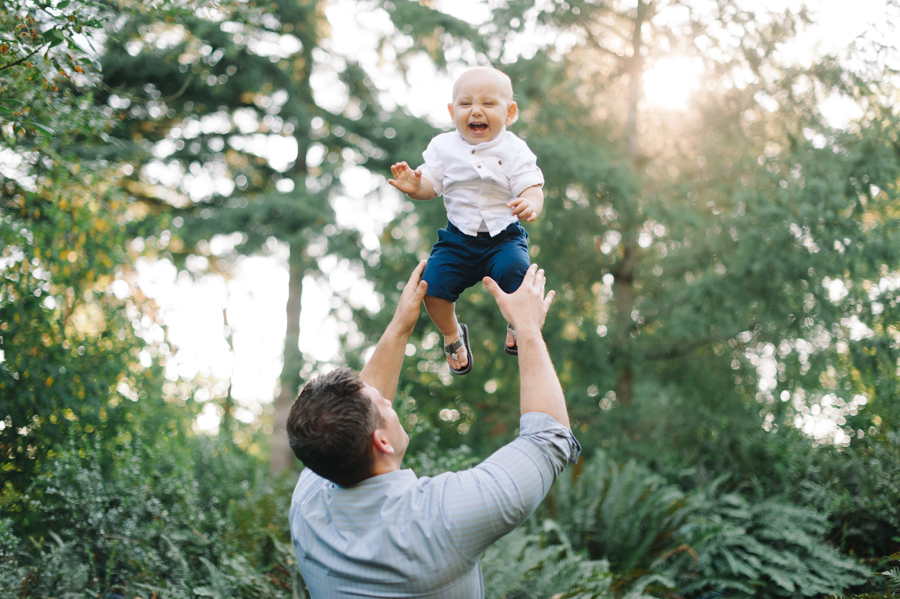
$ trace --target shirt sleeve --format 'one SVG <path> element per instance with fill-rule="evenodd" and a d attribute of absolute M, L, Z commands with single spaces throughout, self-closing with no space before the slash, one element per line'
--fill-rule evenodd
<path fill-rule="evenodd" d="M 423 154 L 424 163 L 420 167 L 423 177 L 427 178 L 431 183 L 437 197 L 442 194 L 445 166 L 442 157 L 442 153 L 439 148 L 439 142 L 437 136 L 429 144 Z"/>
<path fill-rule="evenodd" d="M 472 561 L 477 560 L 486 548 L 521 524 L 538 506 L 567 462 L 576 462 L 581 449 L 572 432 L 549 415 L 534 412 L 521 415 L 519 436 L 476 467 L 462 472 L 445 474 L 441 510 L 450 538 L 460 553 Z"/>
<path fill-rule="evenodd" d="M 544 178 L 542 172 L 536 163 L 536 157 L 524 141 L 520 139 L 516 138 L 515 151 L 513 155 L 513 162 L 510 174 L 510 189 L 513 197 L 517 197 L 528 188 L 535 186 L 543 186 L 544 182 Z"/>

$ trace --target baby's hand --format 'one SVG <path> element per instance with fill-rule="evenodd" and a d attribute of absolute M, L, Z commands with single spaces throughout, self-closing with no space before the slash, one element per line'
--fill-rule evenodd
<path fill-rule="evenodd" d="M 512 210 L 512 215 L 516 216 L 521 220 L 525 222 L 533 222 L 537 217 L 539 212 L 533 200 L 523 195 L 516 198 L 509 202 L 508 205 Z"/>
<path fill-rule="evenodd" d="M 419 191 L 422 181 L 422 174 L 420 169 L 414 170 L 410 168 L 406 162 L 400 162 L 391 166 L 391 171 L 394 179 L 388 179 L 390 184 L 402 192 L 408 195 L 412 195 Z"/>

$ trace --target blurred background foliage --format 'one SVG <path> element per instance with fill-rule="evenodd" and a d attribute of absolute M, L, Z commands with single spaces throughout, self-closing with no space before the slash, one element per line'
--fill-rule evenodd
<path fill-rule="evenodd" d="M 531 252 L 559 294 L 544 329 L 585 455 L 563 476 L 535 516 L 483 556 L 486 592 L 491 597 L 888 596 L 900 588 L 900 452 L 898 179 L 900 170 L 895 33 L 890 19 L 841 53 L 796 65 L 785 51 L 812 17 L 805 9 L 773 13 L 736 0 L 492 2 L 491 18 L 478 26 L 440 11 L 439 3 L 367 0 L 341 5 L 388 22 L 371 50 L 415 83 L 414 66 L 425 56 L 437 69 L 493 62 L 512 77 L 522 116 L 512 130 L 527 140 L 546 176 L 544 215 L 528 226 Z M 392 161 L 414 161 L 439 128 L 389 100 L 364 64 L 335 52 L 324 0 L 132 1 L 8 0 L 0 6 L 0 519 L 0 597 L 306 597 L 285 524 L 289 497 L 298 468 L 287 450 L 282 421 L 301 384 L 333 363 L 318 363 L 298 349 L 304 280 L 328 275 L 322 264 L 337 261 L 370 284 L 383 309 L 375 313 L 339 292 L 332 312 L 346 322 L 338 360 L 359 368 L 390 316 L 400 282 L 427 252 L 447 218 L 440 202 L 402 202 L 375 244 L 337 218 L 334 206 L 349 173 L 362 169 L 383 180 Z M 232 276 L 240 255 L 280 258 L 287 273 L 286 331 L 279 387 L 256 427 L 236 420 L 230 381 L 170 375 L 175 352 L 157 305 L 138 285 L 137 263 L 168 260 L 189 277 Z M 476 370 L 467 377 L 451 378 L 435 331 L 425 314 L 412 340 L 396 405 L 413 439 L 406 463 L 421 476 L 471 466 L 512 437 L 518 424 L 516 362 L 502 351 L 505 325 L 486 293 L 473 288 L 459 301 L 458 314 L 472 331 Z M 693 65 L 697 79 L 690 100 L 674 111 L 645 100 L 645 74 L 679 64 Z M 821 114 L 824 99 L 851 98 L 859 115 L 838 128 Z M 205 401 L 214 403 L 221 417 L 217 436 L 195 426 Z M 317 89 L 324 77 L 343 90 L 337 107 Z"/>

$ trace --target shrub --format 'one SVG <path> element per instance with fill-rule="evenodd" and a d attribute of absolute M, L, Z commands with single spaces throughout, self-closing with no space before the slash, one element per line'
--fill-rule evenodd
<path fill-rule="evenodd" d="M 683 596 L 696 596 L 705 592 L 728 592 L 730 596 L 814 596 L 840 593 L 865 582 L 868 570 L 822 541 L 829 528 L 827 518 L 821 513 L 780 500 L 761 498 L 752 500 L 739 494 L 719 492 L 722 479 L 686 493 L 632 461 L 621 466 L 600 451 L 587 463 L 577 480 L 567 473 L 558 482 L 546 507 L 573 540 L 574 549 L 586 549 L 591 559 L 608 559 L 614 578 L 612 590 L 621 593 L 638 590 L 653 593 L 676 593 Z"/>
<path fill-rule="evenodd" d="M 29 523 L 15 526 L 7 519 L 0 528 L 0 580 L 9 597 L 92 596 L 123 597 L 195 597 L 298 597 L 304 592 L 287 532 L 287 505 L 290 500 L 290 482 L 286 478 L 274 489 L 262 481 L 265 466 L 253 457 L 204 439 L 195 439 L 181 447 L 148 448 L 140 446 L 122 449 L 105 470 L 98 446 L 87 452 L 71 445 L 29 489 L 23 500 Z"/>

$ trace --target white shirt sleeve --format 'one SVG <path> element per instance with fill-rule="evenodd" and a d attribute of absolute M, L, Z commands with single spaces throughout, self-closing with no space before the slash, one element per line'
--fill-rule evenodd
<path fill-rule="evenodd" d="M 535 186 L 543 186 L 544 182 L 544 178 L 542 173 L 536 162 L 536 157 L 524 141 L 516 138 L 516 151 L 512 154 L 513 162 L 509 172 L 509 176 L 511 192 L 513 197 L 517 197 L 528 188 Z"/>
<path fill-rule="evenodd" d="M 424 164 L 419 167 L 422 171 L 422 175 L 430 181 L 437 197 L 442 194 L 445 167 L 437 136 L 429 144 L 423 154 Z"/>

